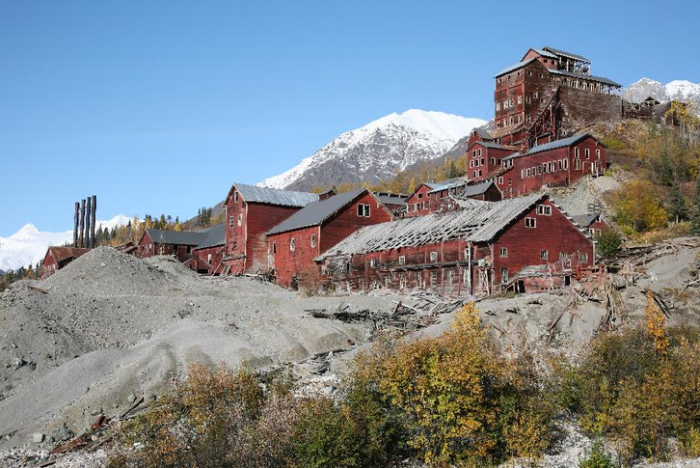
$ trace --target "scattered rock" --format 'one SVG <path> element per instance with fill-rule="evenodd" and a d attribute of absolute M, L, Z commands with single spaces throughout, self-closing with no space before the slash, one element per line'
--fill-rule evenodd
<path fill-rule="evenodd" d="M 130 394 L 127 399 L 128 403 L 132 404 L 136 402 L 137 396 L 134 394 Z"/>
<path fill-rule="evenodd" d="M 36 433 L 32 434 L 32 442 L 35 443 L 42 443 L 45 439 L 45 437 L 43 433 Z"/>

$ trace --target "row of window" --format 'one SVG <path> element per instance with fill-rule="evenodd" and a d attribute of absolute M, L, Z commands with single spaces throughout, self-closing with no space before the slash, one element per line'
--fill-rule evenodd
<path fill-rule="evenodd" d="M 525 169 L 521 169 L 521 179 L 529 178 L 535 176 L 549 173 L 558 172 L 564 170 L 568 170 L 568 159 L 562 159 L 564 160 L 552 161 L 535 166 Z"/>
<path fill-rule="evenodd" d="M 295 252 L 296 248 L 296 238 L 291 238 L 290 241 L 289 248 L 290 252 Z M 317 238 L 316 234 L 312 234 L 311 237 L 310 241 L 310 245 L 312 248 L 316 247 L 317 243 Z M 272 253 L 275 254 L 277 253 L 277 243 L 273 241 L 272 246 Z"/>
<path fill-rule="evenodd" d="M 485 164 L 485 158 L 481 158 L 481 159 L 474 160 L 470 160 L 469 163 L 470 168 L 478 167 L 480 166 L 484 166 Z"/>
<path fill-rule="evenodd" d="M 242 226 L 242 215 L 240 212 L 237 217 L 237 224 L 238 226 Z M 229 227 L 233 228 L 234 226 L 234 218 L 233 216 L 229 216 Z"/>
<path fill-rule="evenodd" d="M 584 155 L 585 159 L 590 160 L 590 149 L 585 147 L 584 151 Z M 580 157 L 580 150 L 577 146 L 574 150 L 575 157 L 578 158 Z M 599 160 L 601 159 L 601 151 L 600 149 L 596 149 L 596 159 Z"/>
<path fill-rule="evenodd" d="M 416 279 L 418 288 L 424 288 L 429 284 L 430 288 L 435 288 L 439 286 L 439 271 L 431 271 L 428 276 L 428 282 L 422 273 L 416 273 Z M 381 278 L 373 279 L 370 284 L 372 289 L 390 288 L 393 280 L 392 276 L 388 275 Z M 453 270 L 448 270 L 445 279 L 446 285 L 453 285 L 457 284 L 458 273 Z M 399 288 L 403 289 L 407 288 L 409 274 L 399 274 Z M 358 279 L 358 286 L 360 290 L 364 290 L 366 286 L 366 279 Z M 462 274 L 463 284 L 467 284 L 469 276 L 466 270 Z"/>

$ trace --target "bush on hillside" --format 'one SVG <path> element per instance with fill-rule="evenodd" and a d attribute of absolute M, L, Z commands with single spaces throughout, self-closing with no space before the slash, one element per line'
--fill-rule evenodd
<path fill-rule="evenodd" d="M 622 237 L 618 230 L 614 228 L 609 228 L 596 235 L 597 247 L 598 252 L 604 257 L 609 257 L 617 254 L 622 243 Z"/>

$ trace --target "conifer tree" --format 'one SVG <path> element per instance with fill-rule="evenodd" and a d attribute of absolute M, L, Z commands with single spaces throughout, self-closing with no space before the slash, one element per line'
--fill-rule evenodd
<path fill-rule="evenodd" d="M 675 222 L 677 223 L 687 218 L 687 209 L 686 205 L 685 200 L 680 190 L 680 187 L 677 181 L 674 181 L 670 193 L 670 213 Z"/>
<path fill-rule="evenodd" d="M 694 205 L 692 217 L 692 233 L 695 235 L 700 235 L 700 174 L 699 172 L 696 184 L 695 193 L 693 199 Z"/>

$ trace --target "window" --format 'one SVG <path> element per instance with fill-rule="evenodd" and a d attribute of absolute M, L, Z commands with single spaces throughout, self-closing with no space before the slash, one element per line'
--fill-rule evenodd
<path fill-rule="evenodd" d="M 235 217 L 231 216 L 229 218 L 229 227 L 234 227 L 234 218 Z"/>
<path fill-rule="evenodd" d="M 568 253 L 564 252 L 560 252 L 560 260 L 567 260 L 568 258 Z"/>
<path fill-rule="evenodd" d="M 272 250 L 273 254 L 276 254 L 277 252 L 277 246 L 276 242 L 273 242 L 272 246 Z"/>
<path fill-rule="evenodd" d="M 236 190 L 234 193 L 234 202 L 238 203 L 237 202 L 239 201 L 239 194 Z"/>
<path fill-rule="evenodd" d="M 579 158 L 580 157 L 579 154 L 579 148 L 575 148 L 574 150 L 575 158 Z"/>
<path fill-rule="evenodd" d="M 539 95 L 538 91 L 535 91 L 533 95 L 533 98 L 537 99 L 539 96 Z M 541 75 L 540 76 L 541 78 Z"/>
<path fill-rule="evenodd" d="M 418 199 L 422 199 L 423 195 L 424 194 L 420 193 L 418 195 Z"/>
<path fill-rule="evenodd" d="M 586 253 L 581 253 L 580 256 L 580 262 L 583 263 L 587 263 L 588 261 L 588 257 Z"/>
<path fill-rule="evenodd" d="M 535 218 L 527 217 L 525 219 L 525 227 L 528 228 L 536 228 L 536 220 Z"/>
<path fill-rule="evenodd" d="M 546 250 L 541 250 L 541 260 L 548 260 L 548 251 Z"/>
<path fill-rule="evenodd" d="M 568 170 L 568 159 L 564 159 L 563 162 L 563 168 L 564 170 Z"/>
<path fill-rule="evenodd" d="M 316 247 L 317 241 L 316 234 L 312 234 L 311 239 L 311 248 Z"/>
<path fill-rule="evenodd" d="M 479 148 L 477 153 L 480 158 L 482 154 L 482 149 L 480 148 Z"/>
<path fill-rule="evenodd" d="M 517 97 L 517 102 L 518 104 L 522 104 L 522 97 L 523 96 L 519 95 Z"/>
<path fill-rule="evenodd" d="M 504 181 L 503 176 L 499 176 L 498 179 L 498 183 L 499 185 L 503 185 Z"/>
<path fill-rule="evenodd" d="M 405 265 L 406 261 L 406 260 L 405 256 L 400 256 L 399 259 L 399 265 Z"/>
<path fill-rule="evenodd" d="M 508 269 L 506 268 L 502 268 L 501 273 L 501 282 L 504 284 L 508 282 Z"/>
<path fill-rule="evenodd" d="M 400 275 L 400 279 L 399 283 L 400 289 L 405 289 L 407 285 L 407 281 L 406 276 L 407 275 L 404 274 Z"/>
<path fill-rule="evenodd" d="M 455 282 L 455 272 L 452 270 L 451 269 L 448 273 L 448 283 L 449 285 L 453 285 Z"/>
<path fill-rule="evenodd" d="M 496 102 L 496 111 L 500 111 L 501 110 L 501 106 L 500 102 Z"/>
<path fill-rule="evenodd" d="M 438 272 L 437 271 L 433 271 L 431 272 L 430 273 L 430 286 L 431 288 L 435 288 L 437 285 L 438 276 Z"/>
<path fill-rule="evenodd" d="M 472 168 L 474 167 L 474 160 L 470 160 L 469 164 L 471 169 Z"/>
<path fill-rule="evenodd" d="M 290 251 L 293 252 L 295 251 L 295 238 L 291 238 L 290 241 Z"/>
<path fill-rule="evenodd" d="M 242 214 L 239 214 L 238 216 L 238 220 L 237 222 L 238 226 L 242 226 Z"/>
<path fill-rule="evenodd" d="M 596 149 L 596 159 L 599 160 L 601 159 L 601 153 L 600 149 Z"/>
<path fill-rule="evenodd" d="M 577 170 L 581 170 L 581 160 L 577 157 L 574 161 L 575 169 Z"/>
<path fill-rule="evenodd" d="M 590 159 L 590 149 L 586 148 L 584 151 L 585 157 L 587 160 Z"/>
<path fill-rule="evenodd" d="M 361 217 L 370 217 L 370 205 L 366 204 L 358 204 L 358 216 Z"/>
<path fill-rule="evenodd" d="M 512 186 L 512 179 L 510 176 L 508 179 L 508 185 L 511 186 Z"/>
<path fill-rule="evenodd" d="M 431 262 L 436 262 L 438 259 L 438 253 L 436 252 L 430 252 L 430 257 L 429 255 L 430 261 Z"/>
<path fill-rule="evenodd" d="M 562 167 L 563 165 L 561 160 L 559 160 L 558 163 L 558 170 L 561 171 L 562 169 Z"/>
<path fill-rule="evenodd" d="M 483 166 L 485 165 L 485 158 L 481 158 L 480 161 L 480 165 Z"/>
<path fill-rule="evenodd" d="M 508 256 L 508 249 L 505 247 L 501 247 L 500 250 L 500 257 L 507 258 Z"/>
<path fill-rule="evenodd" d="M 370 268 L 375 269 L 376 267 L 376 259 L 371 259 L 370 262 Z"/>
<path fill-rule="evenodd" d="M 542 204 L 538 205 L 537 206 L 537 214 L 540 215 L 551 216 L 551 206 Z"/>

